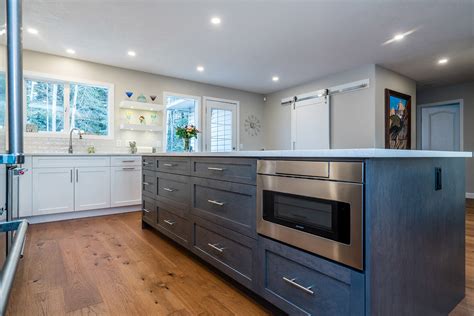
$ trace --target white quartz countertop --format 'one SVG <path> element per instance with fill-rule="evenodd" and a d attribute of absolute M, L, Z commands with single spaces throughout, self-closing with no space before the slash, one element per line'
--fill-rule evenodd
<path fill-rule="evenodd" d="M 42 152 L 39 152 L 35 153 L 26 153 L 23 155 L 28 156 L 66 156 L 70 157 L 85 156 L 137 156 L 139 157 L 143 154 L 137 153 L 138 154 L 124 153 L 108 153 L 104 152 L 104 153 L 101 152 L 92 154 L 84 153 L 75 153 L 71 154 L 65 153 L 52 153 Z"/>
<path fill-rule="evenodd" d="M 389 158 L 440 158 L 445 157 L 456 158 L 468 158 L 472 157 L 472 152 L 436 151 L 410 150 L 396 150 L 373 148 L 365 149 L 340 149 L 318 150 L 279 150 L 257 151 L 238 151 L 221 153 L 209 152 L 177 153 L 164 153 L 143 154 L 143 156 L 165 156 L 220 157 L 260 157 L 264 158 L 271 157 L 308 158 Z"/>

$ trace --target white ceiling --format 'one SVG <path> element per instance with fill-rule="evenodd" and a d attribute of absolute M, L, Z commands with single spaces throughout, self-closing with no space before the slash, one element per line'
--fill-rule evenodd
<path fill-rule="evenodd" d="M 65 48 L 73 48 L 76 52 L 75 58 L 261 93 L 269 93 L 364 64 L 377 63 L 414 79 L 422 85 L 474 80 L 474 0 L 396 0 L 270 1 L 222 0 L 218 1 L 184 0 L 167 1 L 147 0 L 134 1 L 126 0 L 24 0 L 24 26 L 38 29 L 39 35 L 24 34 L 24 48 L 66 56 Z M 417 30 L 399 42 L 381 45 L 397 33 L 413 30 Z M 210 18 L 216 15 L 222 18 L 222 24 L 217 27 L 209 23 Z M 443 55 L 451 59 L 447 65 L 440 66 L 435 63 Z M 138 55 L 133 59 L 126 54 L 130 48 Z M 202 74 L 195 70 L 198 63 L 206 68 Z M 273 75 L 278 75 L 281 81 L 274 83 L 271 79 Z"/>

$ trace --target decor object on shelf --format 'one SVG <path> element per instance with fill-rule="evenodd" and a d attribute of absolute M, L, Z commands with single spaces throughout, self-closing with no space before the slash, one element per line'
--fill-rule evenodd
<path fill-rule="evenodd" d="M 140 114 L 139 119 L 140 124 L 145 124 L 146 122 L 145 123 L 145 118 L 142 114 L 141 116 Z"/>
<path fill-rule="evenodd" d="M 131 118 L 132 117 L 132 113 L 131 111 L 127 111 L 125 117 L 126 115 L 126 117 L 128 124 L 130 124 Z"/>
<path fill-rule="evenodd" d="M 130 148 L 130 152 L 133 154 L 136 154 L 137 152 L 137 148 L 136 141 L 130 141 L 129 144 Z"/>
<path fill-rule="evenodd" d="M 134 93 L 130 91 L 126 91 L 125 93 L 129 100 L 130 98 L 131 100 L 131 98 L 133 94 Z"/>
<path fill-rule="evenodd" d="M 38 133 L 38 126 L 35 124 L 28 123 L 27 125 L 26 123 L 26 132 L 29 133 Z"/>
<path fill-rule="evenodd" d="M 87 149 L 88 153 L 89 154 L 94 154 L 95 152 L 95 147 L 92 145 L 90 145 L 90 147 L 89 145 Z"/>
<path fill-rule="evenodd" d="M 248 135 L 253 136 L 257 136 L 260 132 L 261 126 L 260 121 L 257 117 L 253 115 L 249 115 L 245 120 L 244 126 L 246 131 Z"/>
<path fill-rule="evenodd" d="M 193 125 L 184 125 L 186 126 L 178 127 L 176 129 L 176 135 L 184 141 L 184 151 L 187 152 L 191 151 L 192 149 L 190 146 L 190 140 L 193 138 L 197 138 L 198 134 L 200 131 Z"/>
<path fill-rule="evenodd" d="M 147 102 L 146 96 L 142 93 L 143 94 L 141 94 L 137 97 L 137 101 L 140 102 Z"/>
<path fill-rule="evenodd" d="M 156 124 L 157 122 L 157 117 L 158 117 L 157 113 L 152 113 L 150 114 L 151 122 L 152 124 Z"/>
<path fill-rule="evenodd" d="M 156 95 L 151 95 L 149 96 L 152 102 L 154 102 L 157 97 Z"/>
<path fill-rule="evenodd" d="M 385 147 L 389 149 L 411 149 L 411 96 L 388 89 L 385 89 Z"/>

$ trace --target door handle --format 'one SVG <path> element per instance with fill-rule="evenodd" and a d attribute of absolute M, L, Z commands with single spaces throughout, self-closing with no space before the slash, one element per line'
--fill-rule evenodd
<path fill-rule="evenodd" d="M 172 167 L 176 165 L 169 163 L 168 163 L 164 163 L 163 165 L 167 167 Z"/>
<path fill-rule="evenodd" d="M 165 223 L 171 226 L 172 226 L 177 222 L 170 220 L 163 220 Z"/>
<path fill-rule="evenodd" d="M 70 169 L 70 182 L 73 183 L 73 171 L 74 170 Z"/>
<path fill-rule="evenodd" d="M 220 202 L 215 200 L 207 200 L 208 202 L 209 203 L 220 206 L 224 206 L 225 203 L 224 202 Z"/>
<path fill-rule="evenodd" d="M 226 168 L 211 167 L 206 168 L 209 170 L 216 171 L 224 171 L 225 169 Z"/>
<path fill-rule="evenodd" d="M 122 160 L 123 163 L 132 163 L 135 161 L 133 160 Z"/>
<path fill-rule="evenodd" d="M 170 188 L 166 187 L 161 188 L 165 191 L 169 192 L 173 192 L 177 190 L 175 189 Z"/>
<path fill-rule="evenodd" d="M 143 207 L 143 211 L 146 213 L 150 213 L 150 211 L 144 208 Z"/>
<path fill-rule="evenodd" d="M 135 168 L 133 167 L 123 167 L 122 170 L 129 170 L 127 171 L 135 170 Z"/>
<path fill-rule="evenodd" d="M 149 165 L 149 163 L 144 161 L 143 162 L 142 164 L 145 165 Z"/>
<path fill-rule="evenodd" d="M 222 252 L 226 249 L 222 247 L 220 248 L 216 246 L 219 244 L 214 244 L 208 243 L 208 246 L 217 251 L 221 253 L 224 253 Z"/>
<path fill-rule="evenodd" d="M 76 183 L 78 183 L 78 169 L 74 170 L 76 171 Z"/>
<path fill-rule="evenodd" d="M 148 182 L 143 182 L 143 185 L 147 186 L 150 185 Z"/>
<path fill-rule="evenodd" d="M 291 278 L 283 277 L 282 279 L 286 282 L 295 287 L 311 295 L 314 295 L 314 291 L 312 290 L 312 286 L 306 287 L 296 282 L 296 278 Z"/>

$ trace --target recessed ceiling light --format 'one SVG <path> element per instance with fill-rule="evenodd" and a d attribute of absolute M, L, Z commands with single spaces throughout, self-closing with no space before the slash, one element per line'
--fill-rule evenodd
<path fill-rule="evenodd" d="M 27 32 L 31 34 L 36 35 L 38 34 L 38 30 L 34 28 L 27 28 Z"/>
<path fill-rule="evenodd" d="M 405 37 L 415 32 L 418 29 L 414 28 L 416 29 L 413 29 L 403 33 L 398 33 L 393 36 L 393 37 L 383 43 L 382 44 L 382 45 L 386 45 L 391 43 L 396 42 L 402 41 Z"/>
<path fill-rule="evenodd" d="M 75 50 L 71 49 L 67 49 L 66 52 L 69 54 L 75 54 Z"/>
<path fill-rule="evenodd" d="M 273 82 L 278 82 L 279 81 L 279 77 L 277 76 L 273 76 L 272 79 Z"/>
<path fill-rule="evenodd" d="M 450 60 L 447 58 L 442 58 L 438 60 L 438 64 L 445 64 Z"/>
<path fill-rule="evenodd" d="M 210 21 L 211 21 L 212 24 L 217 25 L 221 23 L 221 19 L 218 17 L 212 17 Z"/>
<path fill-rule="evenodd" d="M 202 66 L 197 66 L 196 69 L 197 71 L 202 72 L 204 71 L 204 67 Z"/>
<path fill-rule="evenodd" d="M 135 57 L 136 56 L 136 52 L 134 51 L 129 51 L 126 53 L 130 56 Z"/>
<path fill-rule="evenodd" d="M 393 40 L 398 41 L 402 40 L 405 36 L 405 34 L 396 34 L 393 38 Z"/>

